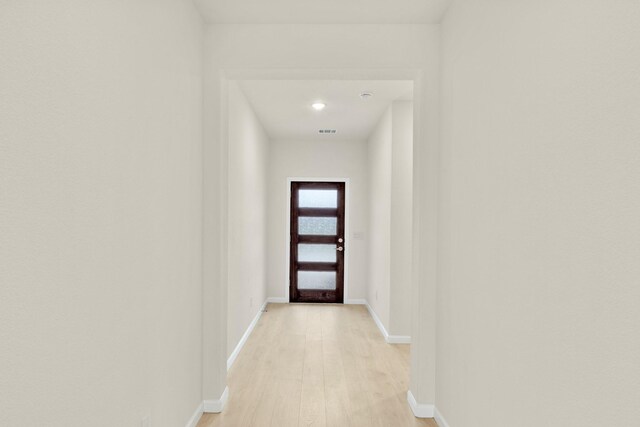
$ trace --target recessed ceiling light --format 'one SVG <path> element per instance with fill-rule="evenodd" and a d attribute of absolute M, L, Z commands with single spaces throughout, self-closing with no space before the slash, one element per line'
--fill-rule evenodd
<path fill-rule="evenodd" d="M 326 106 L 326 104 L 318 101 L 312 104 L 312 108 L 316 110 L 316 111 L 320 111 L 324 109 Z"/>
<path fill-rule="evenodd" d="M 360 96 L 363 100 L 367 100 L 373 97 L 373 93 L 369 92 L 362 92 L 360 95 Z"/>

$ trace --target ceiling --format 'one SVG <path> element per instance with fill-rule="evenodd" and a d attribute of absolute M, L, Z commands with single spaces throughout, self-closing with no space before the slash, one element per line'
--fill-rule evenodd
<path fill-rule="evenodd" d="M 194 0 L 204 17 L 208 23 L 244 24 L 416 24 L 435 23 L 439 22 L 451 0 L 289 0 Z"/>
<path fill-rule="evenodd" d="M 271 139 L 310 141 L 333 139 L 351 141 L 367 139 L 389 105 L 396 100 L 411 100 L 413 96 L 413 81 L 333 80 L 245 80 L 238 83 L 265 129 Z M 326 109 L 317 112 L 310 106 L 316 101 L 326 102 Z M 326 135 L 318 133 L 319 129 L 336 129 L 338 133 Z M 364 100 L 359 96 L 363 92 L 370 92 L 374 94 L 370 99 Z"/>

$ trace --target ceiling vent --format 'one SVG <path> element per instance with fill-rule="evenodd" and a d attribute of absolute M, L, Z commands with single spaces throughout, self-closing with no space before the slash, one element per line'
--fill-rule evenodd
<path fill-rule="evenodd" d="M 317 132 L 320 134 L 336 134 L 337 130 L 333 129 L 321 129 Z"/>

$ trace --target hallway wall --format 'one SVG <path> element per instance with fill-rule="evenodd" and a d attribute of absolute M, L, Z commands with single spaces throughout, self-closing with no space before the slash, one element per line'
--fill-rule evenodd
<path fill-rule="evenodd" d="M 369 203 L 369 242 L 368 249 L 369 253 L 367 299 L 370 306 L 379 318 L 388 332 L 390 328 L 390 313 L 391 249 L 391 191 L 392 169 L 391 165 L 392 153 L 392 108 L 388 107 L 367 141 L 368 155 Z"/>
<path fill-rule="evenodd" d="M 53 427 L 90 426 L 138 426 L 147 414 L 153 427 L 184 426 L 202 401 L 201 380 L 202 303 L 201 298 L 202 164 L 202 55 L 203 25 L 190 0 L 126 1 L 0 1 L 0 347 L 0 426 L 44 425 Z"/>
<path fill-rule="evenodd" d="M 391 186 L 391 237 L 390 242 L 391 248 L 390 269 L 391 275 L 390 314 L 389 335 L 411 337 L 411 299 L 413 232 L 412 216 L 413 202 L 413 116 L 414 110 L 412 101 L 395 101 L 392 105 L 392 149 L 391 168 L 392 173 Z"/>
<path fill-rule="evenodd" d="M 388 108 L 368 139 L 368 163 L 370 214 L 369 232 L 370 240 L 369 249 L 368 302 L 383 324 L 389 335 L 406 342 L 411 336 L 411 311 L 412 253 L 413 234 L 412 225 L 413 190 L 413 101 L 395 101 Z"/>
<path fill-rule="evenodd" d="M 640 347 L 639 343 L 640 259 L 640 119 L 640 4 L 634 1 L 578 0 L 529 2 L 457 0 L 443 22 L 443 117 L 441 278 L 438 290 L 437 405 L 451 427 L 538 427 L 542 416 L 546 427 L 579 427 L 603 420 L 607 426 L 636 426 L 640 417 Z"/>
<path fill-rule="evenodd" d="M 316 178 L 349 178 L 347 206 L 349 234 L 345 238 L 345 253 L 348 258 L 348 294 L 347 299 L 366 299 L 367 285 L 368 204 L 367 183 L 367 150 L 365 142 L 332 140 L 330 136 L 327 141 L 274 141 L 271 146 L 269 161 L 269 218 L 268 257 L 269 297 L 285 298 L 288 285 L 286 255 L 288 251 L 288 227 L 286 223 L 288 208 L 287 178 L 293 177 Z M 363 238 L 357 237 L 359 233 Z"/>
<path fill-rule="evenodd" d="M 267 190 L 267 166 L 269 147 L 268 137 L 242 91 L 236 82 L 230 82 L 228 90 L 229 107 L 228 111 L 229 163 L 230 176 L 229 183 L 229 192 L 228 289 L 227 358 L 232 353 L 250 324 L 266 299 L 267 201 L 269 197 Z"/>

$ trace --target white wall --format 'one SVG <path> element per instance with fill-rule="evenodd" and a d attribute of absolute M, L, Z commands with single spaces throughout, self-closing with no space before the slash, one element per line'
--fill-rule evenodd
<path fill-rule="evenodd" d="M 235 82 L 230 82 L 229 89 L 228 131 L 229 141 L 229 222 L 228 259 L 229 263 L 228 290 L 227 357 L 231 354 L 266 299 L 266 253 L 267 189 L 267 167 L 269 143 L 268 138 L 260 123 L 242 91 Z"/>
<path fill-rule="evenodd" d="M 390 266 L 391 287 L 389 303 L 390 309 L 389 334 L 397 336 L 411 336 L 411 297 L 413 232 L 412 227 L 413 189 L 413 103 L 409 101 L 395 101 L 392 105 L 392 148 L 391 165 L 392 177 L 391 182 L 390 245 L 391 249 Z"/>
<path fill-rule="evenodd" d="M 0 343 L 0 425 L 95 426 L 139 426 L 143 416 L 150 414 L 153 427 L 184 426 L 201 401 L 201 258 L 202 188 L 201 146 L 202 118 L 202 23 L 190 1 L 60 1 L 5 1 L 0 4 Z"/>
<path fill-rule="evenodd" d="M 270 24 L 258 25 L 236 24 L 217 24 L 207 26 L 207 53 L 210 60 L 221 68 L 234 68 L 311 69 L 318 67 L 365 69 L 376 68 L 415 68 L 425 64 L 429 61 L 430 52 L 424 51 L 438 26 L 425 25 L 327 24 Z M 320 52 L 329 56 L 317 56 Z"/>
<path fill-rule="evenodd" d="M 395 101 L 387 109 L 369 138 L 368 142 L 369 160 L 369 193 L 370 213 L 369 233 L 370 237 L 369 258 L 368 302 L 380 319 L 389 334 L 398 337 L 411 337 L 411 327 L 412 231 L 413 179 L 413 105 L 411 101 Z"/>
<path fill-rule="evenodd" d="M 640 299 L 640 102 L 640 3 L 633 1 L 579 0 L 530 2 L 458 1 L 448 13 L 443 28 L 443 141 L 441 279 L 438 291 L 438 357 L 437 406 L 452 427 L 531 427 L 540 425 L 540 415 L 547 427 L 579 427 L 601 420 L 612 426 L 636 426 L 640 417 L 640 352 L 638 303 Z"/>
<path fill-rule="evenodd" d="M 392 147 L 392 110 L 390 106 L 384 114 L 368 140 L 369 211 L 370 218 L 369 235 L 369 242 L 368 302 L 387 330 L 389 331 L 391 266 L 390 262 L 391 256 L 391 215 Z"/>
<path fill-rule="evenodd" d="M 367 189 L 367 158 L 366 143 L 357 141 L 345 141 L 333 140 L 329 136 L 327 141 L 272 141 L 269 159 L 268 242 L 268 281 L 269 297 L 285 298 L 289 287 L 286 255 L 289 250 L 287 216 L 289 207 L 287 178 L 349 178 L 346 206 L 348 214 L 347 233 L 345 240 L 345 255 L 348 265 L 345 279 L 348 283 L 344 299 L 366 299 L 368 198 Z M 355 233 L 360 233 L 362 238 L 353 237 Z"/>

